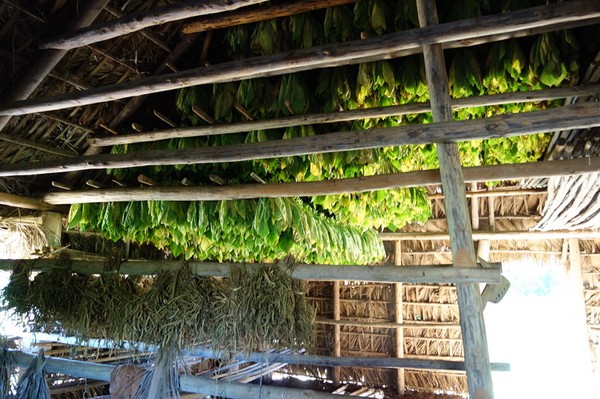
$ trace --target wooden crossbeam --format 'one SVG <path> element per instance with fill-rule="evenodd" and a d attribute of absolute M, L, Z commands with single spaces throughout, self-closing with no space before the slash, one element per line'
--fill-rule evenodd
<path fill-rule="evenodd" d="M 420 283 L 447 283 L 468 282 L 499 283 L 501 271 L 499 263 L 491 268 L 480 267 L 467 270 L 451 267 L 451 265 L 431 266 L 405 266 L 401 267 L 385 266 L 329 265 L 300 264 L 295 266 L 291 274 L 293 278 L 315 281 L 356 281 L 388 283 L 393 282 Z M 196 275 L 210 277 L 228 277 L 233 268 L 244 267 L 255 268 L 273 266 L 288 268 L 286 264 L 253 263 L 249 264 L 229 262 L 187 262 L 187 264 Z M 120 264 L 119 273 L 130 275 L 149 275 L 156 274 L 162 271 L 172 271 L 179 270 L 183 265 L 178 261 L 158 261 L 146 260 L 140 261 L 130 260 Z M 105 261 L 87 261 L 73 260 L 71 267 L 71 271 L 86 274 L 97 274 L 105 270 Z M 44 271 L 55 267 L 57 261 L 50 259 L 39 259 L 34 261 L 27 261 L 34 271 Z M 0 270 L 12 270 L 19 260 L 0 260 Z"/>
<path fill-rule="evenodd" d="M 600 231 L 595 231 L 553 230 L 555 231 L 477 231 L 472 233 L 472 236 L 475 241 L 484 240 L 494 241 L 505 240 L 549 240 L 554 239 L 558 240 L 567 239 L 596 239 L 600 238 Z M 450 240 L 450 235 L 446 232 L 402 232 L 398 233 L 380 233 L 381 238 L 385 241 L 412 240 Z"/>
<path fill-rule="evenodd" d="M 437 142 L 452 143 L 463 141 L 516 136 L 564 129 L 587 128 L 600 125 L 600 120 L 597 116 L 600 111 L 600 101 L 569 105 L 554 109 L 515 114 L 499 115 L 490 118 L 452 122 L 435 123 L 426 125 L 413 125 L 357 131 L 333 133 L 316 136 L 214 147 L 203 147 L 166 150 L 142 151 L 123 154 L 109 154 L 39 162 L 0 165 L 0 177 L 44 174 L 96 169 L 140 167 L 144 166 L 234 162 L 313 154 L 377 148 L 391 146 Z"/>
<path fill-rule="evenodd" d="M 296 126 L 343 122 L 363 119 L 393 117 L 430 112 L 431 108 L 429 102 L 379 107 L 336 112 L 301 115 L 265 120 L 258 120 L 225 124 L 215 124 L 213 119 L 210 126 L 203 126 L 160 130 L 137 133 L 88 138 L 88 143 L 92 146 L 107 146 L 155 141 L 177 138 L 209 136 L 214 135 L 240 133 L 262 130 L 286 128 Z M 452 108 L 455 109 L 526 102 L 534 102 L 573 97 L 582 97 L 594 95 L 600 92 L 600 84 L 590 84 L 571 87 L 546 89 L 527 92 L 503 93 L 499 94 L 476 96 L 452 100 Z"/>
<path fill-rule="evenodd" d="M 132 33 L 149 27 L 193 17 L 235 10 L 240 8 L 265 2 L 267 0 L 189 0 L 189 1 L 177 3 L 167 7 L 156 8 L 115 19 L 107 22 L 59 35 L 42 41 L 38 47 L 44 49 L 57 49 L 68 50 Z"/>
<path fill-rule="evenodd" d="M 445 200 L 446 214 L 455 269 L 470 270 L 477 267 L 477 259 L 473 241 L 468 204 L 465 193 L 465 185 L 457 145 L 440 139 L 436 145 L 440 167 L 440 171 Z M 459 283 L 457 287 L 457 291 L 466 370 L 470 397 L 476 399 L 493 399 L 494 395 L 482 303 L 479 286 L 473 283 Z M 449 87 L 443 49 L 440 44 L 423 46 L 427 81 L 434 122 L 449 122 L 453 120 L 450 102 Z M 417 7 L 420 25 L 424 27 L 438 24 L 437 10 L 435 0 L 417 0 Z"/>
<path fill-rule="evenodd" d="M 419 29 L 410 30 L 367 39 L 314 47 L 276 55 L 259 57 L 192 69 L 186 71 L 141 79 L 48 98 L 38 98 L 31 100 L 10 103 L 0 107 L 0 115 L 17 115 L 48 111 L 98 103 L 199 85 L 236 81 L 260 77 L 273 76 L 313 69 L 366 62 L 403 56 L 420 52 L 423 44 L 461 42 L 463 46 L 472 45 L 474 38 L 496 35 L 494 40 L 502 40 L 514 32 L 529 34 L 533 29 L 576 22 L 581 25 L 594 23 L 600 16 L 600 3 L 592 0 L 546 5 L 502 14 L 462 20 Z"/>

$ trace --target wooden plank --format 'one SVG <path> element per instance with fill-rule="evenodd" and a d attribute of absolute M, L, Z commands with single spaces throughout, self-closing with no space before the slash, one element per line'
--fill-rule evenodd
<path fill-rule="evenodd" d="M 0 107 L 0 115 L 18 115 L 36 112 L 42 112 L 98 103 L 199 85 L 235 81 L 260 77 L 273 76 L 307 70 L 366 62 L 403 56 L 420 52 L 421 46 L 434 43 L 461 42 L 463 46 L 472 45 L 472 38 L 494 35 L 503 39 L 513 32 L 525 32 L 529 35 L 532 29 L 576 22 L 582 25 L 594 23 L 600 16 L 600 2 L 588 0 L 558 4 L 551 4 L 502 14 L 463 20 L 366 39 L 313 47 L 281 54 L 259 57 L 196 68 L 181 72 L 139 79 L 135 81 L 116 84 L 58 96 L 10 103 Z"/>
<path fill-rule="evenodd" d="M 113 169 L 148 166 L 218 163 L 223 162 L 235 162 L 292 156 L 376 148 L 390 146 L 420 144 L 435 142 L 453 143 L 463 141 L 516 136 L 557 130 L 580 129 L 600 126 L 600 102 L 590 102 L 570 105 L 554 109 L 515 114 L 498 115 L 490 118 L 451 122 L 434 123 L 426 125 L 412 125 L 356 131 L 332 133 L 316 136 L 213 147 L 202 147 L 167 150 L 142 151 L 123 154 L 110 154 L 28 163 L 0 165 L 0 177 L 12 176 L 34 175 L 75 171 L 113 168 Z"/>
<path fill-rule="evenodd" d="M 471 229 L 469 210 L 465 193 L 465 185 L 457 145 L 441 140 L 436 143 L 443 189 L 445 196 L 445 205 L 454 265 L 460 269 L 472 269 L 478 266 Z M 460 311 L 460 320 L 463 342 L 465 363 L 470 397 L 476 399 L 492 399 L 494 395 L 482 303 L 478 284 L 468 284 L 462 283 L 457 285 L 458 302 Z M 449 87 L 442 45 L 436 44 L 424 46 L 423 50 L 427 80 L 434 121 L 441 122 L 453 121 L 450 103 Z M 438 25 L 438 20 L 435 0 L 416 0 L 420 26 Z"/>
<path fill-rule="evenodd" d="M 484 240 L 496 241 L 503 240 L 558 240 L 574 238 L 583 239 L 596 239 L 600 238 L 600 232 L 596 231 L 574 231 L 568 230 L 538 231 L 481 231 L 473 232 L 472 236 L 475 241 Z M 402 232 L 400 233 L 381 233 L 380 235 L 383 241 L 408 240 L 450 240 L 449 232 Z"/>
<path fill-rule="evenodd" d="M 449 265 L 431 266 L 404 266 L 400 268 L 392 266 L 375 266 L 329 265 L 299 264 L 293 270 L 291 276 L 298 279 L 318 281 L 363 281 L 388 283 L 393 282 L 422 283 L 446 283 L 469 282 L 496 283 L 500 281 L 501 270 L 499 264 L 494 264 L 494 267 L 489 269 L 480 267 L 469 270 L 454 268 Z M 241 267 L 256 268 L 276 265 L 285 268 L 289 267 L 283 264 L 251 263 L 247 264 L 228 262 L 186 262 L 192 271 L 199 276 L 228 277 L 232 268 Z M 156 261 L 146 260 L 140 261 L 131 260 L 120 263 L 119 272 L 123 274 L 134 275 L 148 275 L 155 274 L 161 271 L 175 271 L 182 267 L 181 262 L 175 261 Z M 71 267 L 74 272 L 89 274 L 101 273 L 105 268 L 105 261 L 83 261 L 73 260 Z M 49 259 L 39 259 L 32 261 L 25 261 L 36 271 L 43 271 L 55 267 L 56 261 Z M 0 260 L 0 270 L 12 270 L 17 260 Z"/>
<path fill-rule="evenodd" d="M 240 8 L 261 3 L 267 0 L 192 0 L 181 2 L 165 7 L 155 8 L 142 12 L 135 13 L 100 24 L 80 29 L 76 31 L 64 33 L 40 42 L 39 47 L 43 49 L 55 49 L 68 50 L 132 33 L 150 27 L 193 17 L 236 10 Z"/>
<path fill-rule="evenodd" d="M 87 138 L 91 146 L 107 146 L 164 140 L 168 139 L 205 136 L 284 128 L 288 127 L 341 122 L 372 118 L 379 118 L 424 113 L 432 111 L 428 102 L 380 107 L 325 113 L 292 116 L 274 119 L 249 121 L 226 124 L 218 124 L 211 118 L 209 122 L 212 126 L 203 126 L 153 131 L 104 137 Z M 593 84 L 570 87 L 539 90 L 528 92 L 505 93 L 470 97 L 451 100 L 453 109 L 525 102 L 534 102 L 580 96 L 591 96 L 600 92 L 600 84 Z M 197 108 L 192 107 L 195 113 Z"/>
<path fill-rule="evenodd" d="M 103 202 L 124 202 L 148 200 L 190 201 L 209 200 L 226 200 L 260 198 L 296 197 L 337 194 L 422 186 L 441 183 L 438 170 L 420 171 L 311 182 L 300 182 L 257 184 L 231 185 L 225 187 L 207 186 L 120 188 L 55 192 L 45 194 L 42 199 L 50 204 L 96 203 Z M 600 158 L 581 159 L 502 165 L 493 165 L 464 168 L 465 181 L 511 180 L 538 177 L 560 176 L 584 173 L 595 173 L 600 167 Z"/>
<path fill-rule="evenodd" d="M 299 0 L 280 4 L 275 4 L 265 7 L 255 7 L 251 8 L 214 16 L 209 16 L 197 19 L 184 25 L 181 31 L 185 34 L 197 33 L 257 22 L 299 14 L 329 7 L 333 7 L 346 4 L 355 3 L 356 0 Z"/>

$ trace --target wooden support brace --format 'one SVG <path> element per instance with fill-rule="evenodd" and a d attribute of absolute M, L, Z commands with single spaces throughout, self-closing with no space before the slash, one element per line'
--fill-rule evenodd
<path fill-rule="evenodd" d="M 447 217 L 454 264 L 458 269 L 471 269 L 476 267 L 477 261 L 473 240 L 463 174 L 456 144 L 438 143 L 437 147 L 442 183 L 445 195 L 446 217 Z M 459 283 L 457 289 L 464 353 L 470 397 L 476 399 L 490 399 L 494 397 L 482 302 L 478 284 Z M 437 44 L 424 46 L 423 51 L 425 62 L 427 81 L 431 102 L 434 121 L 441 122 L 452 121 L 452 113 L 447 75 L 442 45 Z M 420 26 L 436 25 L 438 21 L 435 0 L 416 0 Z"/>

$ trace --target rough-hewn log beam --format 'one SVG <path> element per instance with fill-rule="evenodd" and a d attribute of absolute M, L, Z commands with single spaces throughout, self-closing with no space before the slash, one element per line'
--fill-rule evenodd
<path fill-rule="evenodd" d="M 60 160 L 45 161 L 36 163 L 19 163 L 0 166 L 0 176 L 34 175 L 96 169 L 141 167 L 142 166 L 234 162 L 312 154 L 376 148 L 389 146 L 430 143 L 435 142 L 453 143 L 461 141 L 515 136 L 557 130 L 600 126 L 600 120 L 597 116 L 600 111 L 600 101 L 569 105 L 554 109 L 515 114 L 502 115 L 481 119 L 420 125 L 413 125 L 357 131 L 333 133 L 308 137 L 215 147 L 188 148 L 173 150 L 142 151 L 124 154 L 109 154 Z"/>
<path fill-rule="evenodd" d="M 274 4 L 267 7 L 254 7 L 225 14 L 200 18 L 186 24 L 181 31 L 185 34 L 188 34 L 213 30 L 257 22 L 294 15 L 324 8 L 337 6 L 356 2 L 357 0 L 299 0 L 280 4 Z"/>
<path fill-rule="evenodd" d="M 472 235 L 469 210 L 465 193 L 465 185 L 457 145 L 440 139 L 436 144 L 445 199 L 446 214 L 454 263 L 456 268 L 466 270 L 477 268 L 477 260 Z M 457 284 L 457 290 L 465 363 L 470 397 L 477 399 L 493 399 L 494 395 L 482 303 L 478 284 Z M 433 118 L 435 122 L 448 122 L 453 120 L 450 102 L 449 87 L 442 45 L 436 44 L 424 46 L 423 50 L 428 88 L 430 95 Z M 438 20 L 435 0 L 416 0 L 420 26 L 438 25 Z"/>
<path fill-rule="evenodd" d="M 229 382 L 220 382 L 210 378 L 183 374 L 180 378 L 180 388 L 182 392 L 199 393 L 219 397 L 246 399 L 263 397 L 296 399 L 327 398 L 337 398 L 337 396 L 317 391 L 248 384 Z M 45 370 L 48 372 L 65 374 L 77 377 L 82 377 L 105 381 L 110 381 L 111 372 L 115 366 L 51 357 L 46 357 Z M 17 365 L 27 368 L 36 355 L 24 353 L 20 351 L 11 351 L 16 360 Z"/>
<path fill-rule="evenodd" d="M 0 193 L 0 205 L 3 205 L 16 208 L 28 209 L 45 211 L 49 211 L 60 212 L 65 213 L 65 207 L 63 207 L 51 204 L 37 198 L 27 197 L 22 196 L 13 194 L 5 193 Z"/>
<path fill-rule="evenodd" d="M 496 283 L 500 281 L 501 269 L 499 263 L 488 269 L 480 267 L 467 270 L 451 267 L 451 265 L 431 266 L 405 266 L 401 268 L 389 266 L 318 265 L 308 264 L 299 264 L 293 269 L 291 276 L 296 279 L 319 281 L 358 281 L 387 283 L 392 282 L 423 283 L 446 283 L 469 282 Z M 147 275 L 156 274 L 160 271 L 171 271 L 180 269 L 183 263 L 176 261 L 153 261 L 149 260 L 139 261 L 130 260 L 120 264 L 119 273 L 133 275 Z M 187 262 L 193 272 L 200 276 L 215 277 L 228 277 L 232 268 L 241 267 L 255 268 L 279 264 L 253 263 L 245 264 L 241 263 L 195 262 Z M 86 274 L 94 274 L 101 273 L 105 268 L 105 261 L 82 261 L 74 260 L 70 268 L 75 272 Z M 32 261 L 27 261 L 35 271 L 43 271 L 55 267 L 57 261 L 49 259 L 40 259 Z M 0 260 L 0 270 L 12 270 L 18 260 Z M 283 263 L 281 267 L 288 268 Z"/>
<path fill-rule="evenodd" d="M 41 198 L 49 204 L 62 205 L 80 203 L 123 202 L 155 200 L 184 201 L 206 201 L 263 198 L 294 197 L 303 197 L 338 194 L 399 188 L 418 187 L 441 183 L 439 170 L 428 170 L 411 172 L 312 182 L 300 182 L 199 187 L 190 186 L 168 187 L 115 188 L 92 190 L 51 192 Z M 511 180 L 541 177 L 560 176 L 596 172 L 600 167 L 600 158 L 586 158 L 580 159 L 518 164 L 492 165 L 464 168 L 465 182 L 476 181 Z"/>
<path fill-rule="evenodd" d="M 593 23 L 600 15 L 600 2 L 582 1 L 547 5 L 496 15 L 458 21 L 386 35 L 369 39 L 321 46 L 274 55 L 225 63 L 166 75 L 150 77 L 130 82 L 122 83 L 54 97 L 34 99 L 6 104 L 0 108 L 0 115 L 16 115 L 54 110 L 103 102 L 204 84 L 234 81 L 259 77 L 272 76 L 307 70 L 393 58 L 421 52 L 421 46 L 436 43 L 460 42 L 464 45 L 472 45 L 472 39 L 484 36 L 499 35 L 504 38 L 512 32 L 528 32 L 532 29 L 577 21 L 583 25 Z"/>
<path fill-rule="evenodd" d="M 205 136 L 284 128 L 296 126 L 342 122 L 362 119 L 377 118 L 425 113 L 431 111 L 429 102 L 421 103 L 371 108 L 337 112 L 302 115 L 266 120 L 259 120 L 235 123 L 154 131 L 102 137 L 89 138 L 88 143 L 93 146 L 107 146 L 155 141 L 177 138 Z M 526 92 L 505 93 L 456 99 L 452 99 L 452 108 L 456 109 L 525 102 L 533 102 L 572 97 L 596 95 L 600 90 L 600 84 L 560 88 L 556 88 Z"/>
<path fill-rule="evenodd" d="M 581 231 L 559 230 L 553 231 L 481 231 L 473 232 L 473 237 L 474 241 L 483 240 L 497 241 L 502 240 L 547 240 L 554 239 L 558 240 L 574 238 L 583 239 L 596 239 L 600 238 L 600 232 L 596 231 Z M 380 235 L 383 241 L 409 240 L 449 240 L 451 236 L 446 232 L 412 232 L 402 233 L 381 233 Z"/>
<path fill-rule="evenodd" d="M 41 42 L 39 47 L 45 49 L 59 49 L 66 50 L 87 45 L 138 31 L 149 27 L 193 17 L 235 10 L 240 8 L 265 2 L 266 0 L 192 0 L 174 4 L 167 7 L 157 8 L 119 18 L 97 25 L 71 32 L 65 33 Z"/>

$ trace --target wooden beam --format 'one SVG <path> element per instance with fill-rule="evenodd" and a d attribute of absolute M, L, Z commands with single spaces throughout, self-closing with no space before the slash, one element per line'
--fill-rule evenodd
<path fill-rule="evenodd" d="M 600 238 L 600 231 L 574 231 L 568 230 L 538 231 L 481 231 L 473 232 L 472 236 L 475 241 L 484 240 L 496 241 L 505 240 L 558 240 L 574 238 L 581 239 L 596 239 Z M 399 233 L 379 233 L 383 241 L 409 240 L 450 240 L 449 232 L 401 232 Z"/>
<path fill-rule="evenodd" d="M 333 7 L 346 4 L 355 3 L 356 0 L 297 0 L 291 2 L 260 7 L 255 7 L 220 15 L 203 17 L 195 20 L 184 25 L 182 29 L 182 34 L 188 34 L 208 31 L 257 22 L 304 13 L 324 8 Z"/>
<path fill-rule="evenodd" d="M 193 17 L 230 11 L 251 5 L 262 3 L 267 0 L 192 0 L 165 7 L 156 8 L 122 17 L 97 25 L 71 32 L 66 33 L 41 41 L 39 47 L 43 49 L 55 49 L 68 50 L 132 33 L 150 27 Z"/>
<path fill-rule="evenodd" d="M 241 399 L 265 397 L 297 399 L 322 398 L 322 399 L 337 398 L 337 396 L 317 391 L 270 386 L 237 383 L 228 381 L 220 382 L 210 378 L 183 374 L 180 378 L 180 388 L 182 392 L 200 393 L 217 397 L 237 398 Z M 111 373 L 115 366 L 98 364 L 74 360 L 51 357 L 46 357 L 45 372 L 66 374 L 75 377 L 82 377 L 109 382 Z M 19 367 L 28 367 L 36 355 L 24 353 L 20 351 L 11 351 Z"/>
<path fill-rule="evenodd" d="M 591 24 L 600 17 L 600 3 L 592 0 L 546 5 L 502 14 L 462 20 L 419 29 L 410 30 L 367 39 L 314 47 L 280 54 L 224 63 L 165 75 L 145 78 L 130 82 L 121 83 L 58 96 L 10 103 L 0 107 L 0 115 L 18 115 L 36 112 L 42 112 L 103 102 L 177 89 L 191 86 L 236 81 L 260 77 L 273 76 L 313 69 L 360 63 L 403 56 L 420 52 L 423 45 L 438 43 L 460 42 L 462 46 L 472 45 L 474 38 L 495 35 L 492 40 L 504 39 L 512 33 L 517 32 L 528 34 L 535 28 L 557 26 L 564 23 Z"/>
<path fill-rule="evenodd" d="M 351 327 L 372 328 L 401 329 L 407 328 L 408 329 L 437 329 L 456 328 L 461 326 L 457 323 L 406 323 L 384 322 L 349 320 L 345 319 L 341 320 L 335 320 L 320 318 L 316 318 L 315 324 L 347 326 Z"/>
<path fill-rule="evenodd" d="M 36 89 L 51 71 L 60 61 L 67 51 L 57 50 L 43 52 L 36 58 L 35 63 L 31 65 L 27 71 L 22 75 L 17 83 L 11 88 L 9 92 L 3 95 L 3 99 L 7 101 L 17 101 L 27 99 Z M 92 23 L 101 12 L 110 0 L 96 0 L 87 2 L 81 13 L 76 17 L 71 29 L 76 29 L 84 27 Z M 10 117 L 4 116 L 0 118 L 0 131 L 2 131 L 9 121 Z"/>
<path fill-rule="evenodd" d="M 114 188 L 106 189 L 46 193 L 43 197 L 44 201 L 54 205 L 81 203 L 119 202 L 154 200 L 185 201 L 250 199 L 255 198 L 302 197 L 360 192 L 398 188 L 417 187 L 441 183 L 439 170 L 429 170 L 352 178 L 310 182 L 299 182 L 237 185 L 202 187 L 197 186 L 173 187 Z M 584 173 L 594 173 L 600 169 L 600 158 L 586 158 L 580 159 L 518 164 L 481 166 L 464 168 L 465 181 L 511 180 L 538 177 L 560 176 Z"/>
<path fill-rule="evenodd" d="M 479 267 L 468 270 L 455 268 L 449 265 L 431 266 L 405 266 L 401 268 L 390 266 L 317 265 L 311 264 L 300 264 L 295 266 L 291 274 L 293 278 L 316 281 L 357 281 L 389 283 L 394 282 L 421 283 L 446 283 L 469 282 L 496 283 L 500 282 L 501 269 L 498 263 L 491 268 L 485 268 Z M 186 262 L 192 271 L 199 276 L 216 277 L 228 277 L 232 268 L 243 267 L 254 268 L 272 266 L 287 268 L 286 264 L 215 262 Z M 176 271 L 183 265 L 178 261 L 156 261 L 146 260 L 140 261 L 130 260 L 120 263 L 119 272 L 123 274 L 134 275 L 147 275 L 156 274 L 160 271 Z M 82 261 L 74 260 L 71 267 L 71 271 L 86 274 L 97 274 L 105 270 L 105 261 Z M 38 271 L 48 270 L 56 266 L 56 261 L 49 259 L 39 259 L 31 261 L 24 261 L 33 266 L 31 270 Z M 16 263 L 24 260 L 0 260 L 0 270 L 13 270 Z"/>
<path fill-rule="evenodd" d="M 401 283 L 396 283 L 394 286 L 394 322 L 399 326 L 395 330 L 395 354 L 397 358 L 404 358 L 404 336 L 403 317 L 403 292 Z M 405 381 L 405 370 L 399 367 L 396 371 L 396 389 L 399 395 L 404 395 L 406 386 Z M 402 266 L 401 256 L 402 254 L 401 246 L 402 242 L 397 240 L 394 244 L 394 262 L 395 266 L 400 267 Z"/>
<path fill-rule="evenodd" d="M 2 205 L 16 208 L 58 212 L 64 213 L 69 210 L 64 207 L 51 204 L 37 198 L 27 197 L 13 194 L 5 193 L 0 193 L 0 205 Z"/>
<path fill-rule="evenodd" d="M 203 126 L 162 130 L 103 137 L 88 138 L 88 143 L 93 146 L 107 146 L 164 140 L 176 138 L 195 137 L 237 133 L 317 124 L 334 123 L 363 119 L 376 118 L 426 113 L 432 111 L 428 102 L 380 107 L 325 113 L 292 116 L 267 120 L 259 120 L 213 125 L 215 121 L 211 118 L 207 121 L 212 126 Z M 534 102 L 580 96 L 591 96 L 600 92 L 600 84 L 594 84 L 570 87 L 539 90 L 528 92 L 505 93 L 470 97 L 451 100 L 453 109 L 525 102 Z M 196 113 L 197 107 L 193 106 L 192 110 Z M 196 114 L 206 120 L 202 114 Z"/>
<path fill-rule="evenodd" d="M 203 164 L 208 163 L 235 162 L 321 153 L 327 153 L 402 145 L 422 144 L 434 142 L 454 143 L 464 141 L 516 136 L 551 131 L 600 126 L 600 102 L 588 102 L 570 105 L 554 109 L 515 114 L 498 115 L 494 117 L 456 122 L 443 122 L 424 125 L 412 125 L 356 131 L 332 133 L 316 136 L 214 147 L 202 147 L 167 150 L 142 151 L 123 154 L 106 154 L 68 159 L 44 161 L 35 163 L 21 163 L 0 165 L 0 177 L 12 176 L 35 175 L 75 171 L 114 168 L 113 169 L 161 165 Z"/>
<path fill-rule="evenodd" d="M 333 319 L 339 322 L 341 315 L 340 286 L 340 281 L 334 281 L 333 284 L 332 294 L 333 306 Z M 334 324 L 333 355 L 335 357 L 341 357 L 341 325 L 337 324 Z M 335 385 L 341 383 L 340 372 L 340 367 L 333 367 L 332 379 Z"/>
<path fill-rule="evenodd" d="M 455 269 L 469 270 L 478 266 L 473 240 L 468 206 L 465 191 L 465 185 L 457 145 L 440 139 L 436 145 L 445 200 L 446 214 Z M 482 303 L 478 284 L 459 283 L 457 287 L 457 291 L 466 370 L 470 397 L 477 399 L 493 399 L 494 395 Z M 450 102 L 449 87 L 442 45 L 437 44 L 423 46 L 427 81 L 431 102 L 433 118 L 435 122 L 448 122 L 453 120 Z M 421 27 L 439 24 L 435 0 L 417 0 L 417 8 Z"/>

